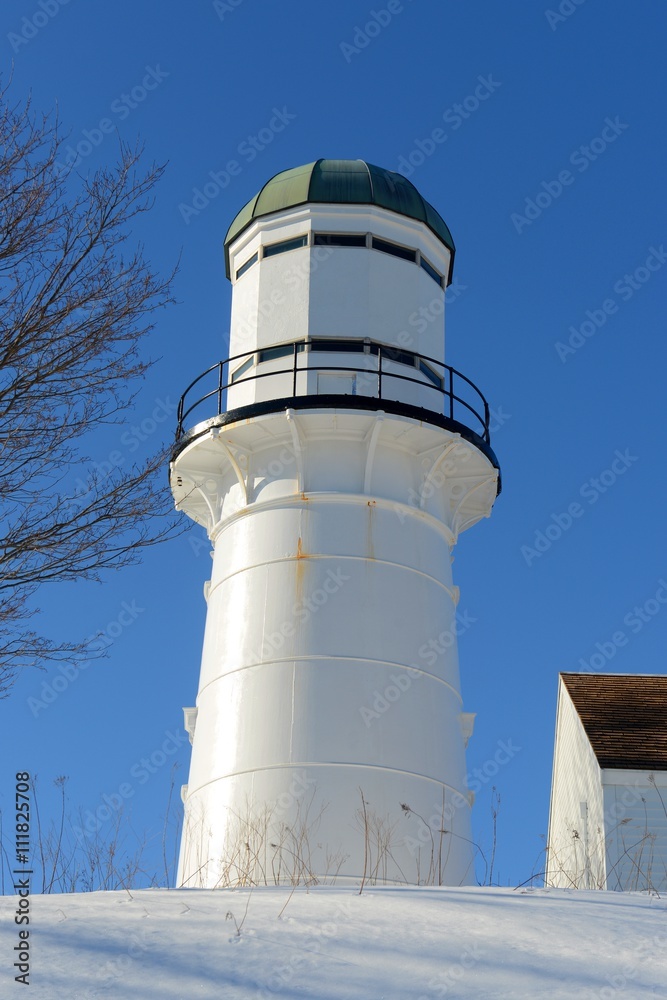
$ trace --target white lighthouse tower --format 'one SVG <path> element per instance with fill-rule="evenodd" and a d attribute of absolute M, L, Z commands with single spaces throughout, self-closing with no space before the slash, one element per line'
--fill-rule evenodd
<path fill-rule="evenodd" d="M 197 705 L 184 711 L 193 746 L 177 885 L 205 887 L 344 879 L 416 884 L 466 884 L 474 879 L 465 750 L 473 719 L 462 707 L 456 639 L 458 590 L 452 582 L 451 553 L 459 533 L 489 514 L 500 486 L 498 464 L 489 443 L 488 406 L 471 381 L 445 364 L 443 326 L 446 288 L 452 273 L 455 245 L 441 216 L 403 176 L 358 160 L 321 160 L 275 175 L 233 220 L 225 240 L 226 271 L 233 287 L 229 357 L 196 379 L 182 397 L 170 478 L 177 507 L 206 528 L 214 550 L 211 578 L 204 587 L 208 608 Z"/>

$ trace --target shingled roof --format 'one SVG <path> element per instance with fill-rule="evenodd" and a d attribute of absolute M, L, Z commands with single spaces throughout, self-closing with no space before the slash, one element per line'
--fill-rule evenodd
<path fill-rule="evenodd" d="M 601 768 L 648 770 L 667 770 L 667 675 L 635 675 L 562 673 L 561 677 L 577 711 Z"/>

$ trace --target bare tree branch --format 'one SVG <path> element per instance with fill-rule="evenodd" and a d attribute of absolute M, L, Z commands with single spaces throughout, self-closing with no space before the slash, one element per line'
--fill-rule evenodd
<path fill-rule="evenodd" d="M 84 643 L 55 643 L 32 628 L 34 594 L 44 582 L 100 579 L 101 573 L 137 562 L 142 550 L 177 530 L 171 500 L 160 479 L 165 456 L 158 454 L 130 468 L 115 468 L 110 474 L 88 473 L 84 494 L 64 485 L 72 472 L 88 460 L 81 450 L 99 425 L 119 422 L 133 403 L 151 363 L 139 349 L 153 327 L 156 311 L 171 302 L 172 273 L 163 278 L 145 260 L 143 246 L 131 244 L 132 222 L 151 209 L 153 190 L 165 168 L 154 164 L 140 169 L 142 148 L 120 143 L 118 163 L 80 179 L 58 166 L 60 144 L 57 120 L 34 114 L 29 103 L 11 105 L 6 87 L 0 94 L 0 513 L 0 694 L 5 692 L 19 667 L 88 655 Z"/>

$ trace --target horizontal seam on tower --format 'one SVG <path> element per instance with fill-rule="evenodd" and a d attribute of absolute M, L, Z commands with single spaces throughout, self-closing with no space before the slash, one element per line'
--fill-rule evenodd
<path fill-rule="evenodd" d="M 306 491 L 304 500 L 301 493 L 294 493 L 264 501 L 254 501 L 235 511 L 222 521 L 215 522 L 210 534 L 221 534 L 236 521 L 262 510 L 302 508 L 313 503 L 357 503 L 368 506 L 369 499 L 373 499 L 377 507 L 394 511 L 398 508 L 418 519 L 426 521 L 444 538 L 449 546 L 455 544 L 455 533 L 448 525 L 427 511 L 404 502 L 369 494 L 356 493 L 310 492 Z M 220 526 L 219 532 L 215 529 Z"/>
<path fill-rule="evenodd" d="M 362 657 L 327 654 L 305 654 L 301 656 L 277 657 L 268 661 L 263 661 L 238 667 L 214 678 L 198 691 L 197 700 L 213 684 L 227 677 L 245 670 L 261 667 L 268 667 L 280 663 L 309 662 L 313 660 L 338 660 L 382 665 L 391 668 L 414 672 L 443 684 L 453 692 L 462 706 L 463 702 L 462 696 L 458 690 L 449 682 L 416 666 L 411 666 L 394 662 Z"/>
<path fill-rule="evenodd" d="M 262 767 L 244 769 L 214 778 L 198 786 L 192 793 L 193 795 L 197 792 L 218 781 L 241 776 L 247 774 L 254 774 L 264 771 L 310 767 L 351 767 L 373 770 L 389 771 L 393 773 L 414 777 L 437 784 L 466 799 L 466 804 L 470 807 L 467 795 L 468 789 L 460 790 L 443 781 L 415 772 L 379 765 L 335 761 L 325 762 L 288 762 L 281 764 L 266 765 Z M 188 799 L 192 796 L 188 789 Z"/>
<path fill-rule="evenodd" d="M 249 564 L 228 574 L 209 588 L 209 598 L 213 591 L 226 582 L 241 573 L 267 565 L 271 565 L 288 562 L 297 563 L 312 560 L 339 560 L 362 561 L 380 565 L 389 566 L 410 571 L 431 581 L 446 591 L 450 598 L 454 603 L 454 595 L 450 587 L 424 571 L 397 562 L 361 555 L 314 554 L 300 557 L 295 555 L 284 556 L 273 559 L 268 559 L 261 562 Z"/>

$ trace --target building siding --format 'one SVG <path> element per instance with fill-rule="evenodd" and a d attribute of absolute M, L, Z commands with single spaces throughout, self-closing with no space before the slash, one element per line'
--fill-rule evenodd
<path fill-rule="evenodd" d="M 667 772 L 609 770 L 602 771 L 607 857 L 607 889 L 620 891 L 653 890 L 662 893 L 667 892 Z"/>
<path fill-rule="evenodd" d="M 561 677 L 559 687 L 549 829 L 548 835 L 545 884 L 556 887 L 604 888 L 606 875 L 605 866 L 606 861 L 603 794 L 601 770 L 577 712 Z"/>

